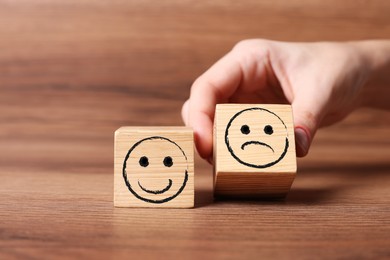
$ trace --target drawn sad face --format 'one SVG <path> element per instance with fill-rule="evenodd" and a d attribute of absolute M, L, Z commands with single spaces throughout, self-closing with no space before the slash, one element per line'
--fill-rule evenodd
<path fill-rule="evenodd" d="M 146 202 L 159 204 L 167 202 L 178 196 L 184 189 L 188 180 L 188 167 L 187 158 L 183 150 L 174 142 L 167 138 L 155 136 L 143 139 L 139 141 L 130 148 L 125 158 L 123 166 L 123 176 L 126 184 L 130 192 L 137 198 Z"/>
<path fill-rule="evenodd" d="M 266 109 L 260 108 L 248 108 L 237 113 L 230 119 L 225 132 L 225 142 L 230 153 L 238 162 L 249 167 L 258 168 L 265 168 L 273 166 L 283 159 L 287 152 L 289 145 L 287 130 L 286 126 L 282 120 L 274 113 Z"/>

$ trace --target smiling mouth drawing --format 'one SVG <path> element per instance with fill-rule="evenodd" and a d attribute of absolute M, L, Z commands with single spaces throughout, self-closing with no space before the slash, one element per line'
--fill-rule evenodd
<path fill-rule="evenodd" d="M 269 145 L 265 143 L 257 141 L 247 141 L 249 142 L 244 142 L 246 143 L 242 144 L 241 148 L 243 151 L 246 146 L 251 144 L 260 145 L 267 147 L 273 151 L 274 154 L 274 149 Z"/>
<path fill-rule="evenodd" d="M 150 190 L 145 188 L 141 185 L 139 181 L 138 182 L 139 187 L 144 191 L 151 194 L 161 194 L 167 191 L 171 188 L 172 184 L 172 180 L 170 179 L 169 178 L 169 183 L 164 189 L 160 190 Z"/>

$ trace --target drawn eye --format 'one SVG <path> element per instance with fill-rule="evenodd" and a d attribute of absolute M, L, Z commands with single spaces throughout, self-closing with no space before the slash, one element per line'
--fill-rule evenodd
<path fill-rule="evenodd" d="M 146 156 L 142 156 L 139 160 L 139 165 L 143 167 L 147 167 L 149 164 L 148 158 Z"/>
<path fill-rule="evenodd" d="M 166 167 L 171 167 L 173 165 L 173 161 L 171 157 L 170 156 L 166 156 L 168 157 L 165 157 L 163 162 Z"/>
<path fill-rule="evenodd" d="M 250 129 L 248 125 L 242 125 L 241 130 L 242 133 L 246 135 L 250 133 Z"/>
<path fill-rule="evenodd" d="M 273 127 L 270 125 L 266 125 L 264 128 L 264 132 L 269 135 L 273 134 Z"/>

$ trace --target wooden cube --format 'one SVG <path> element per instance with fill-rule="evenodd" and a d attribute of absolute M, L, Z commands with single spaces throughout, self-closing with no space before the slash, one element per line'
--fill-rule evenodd
<path fill-rule="evenodd" d="M 215 196 L 267 198 L 282 198 L 288 193 L 296 174 L 296 159 L 294 133 L 292 110 L 290 105 L 265 105 L 243 104 L 218 104 L 216 108 L 214 123 L 214 187 Z"/>
<path fill-rule="evenodd" d="M 193 132 L 191 128 L 181 127 L 121 127 L 115 133 L 114 178 L 114 205 L 118 207 L 159 207 L 182 208 L 189 208 L 194 206 L 194 164 Z"/>

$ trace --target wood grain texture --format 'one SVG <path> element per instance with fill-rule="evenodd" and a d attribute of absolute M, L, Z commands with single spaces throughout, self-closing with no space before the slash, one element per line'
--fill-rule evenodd
<path fill-rule="evenodd" d="M 195 161 L 195 209 L 114 208 L 113 203 L 113 132 L 123 125 L 169 126 L 182 124 L 180 110 L 193 80 L 242 39 L 258 37 L 292 41 L 352 40 L 375 38 L 390 38 L 390 2 L 386 0 L 360 1 L 313 0 L 271 1 L 188 1 L 133 1 L 113 0 L 69 1 L 29 0 L 11 1 L 0 0 L 0 259 L 140 259 L 144 258 L 231 259 L 271 259 L 388 259 L 390 254 L 390 169 L 389 112 L 359 109 L 342 123 L 318 132 L 308 157 L 298 160 L 298 175 L 285 201 L 212 200 L 212 167 L 197 157 Z"/>
<path fill-rule="evenodd" d="M 297 169 L 292 109 L 290 105 L 264 104 L 217 104 L 214 120 L 214 158 L 215 196 L 267 198 L 282 198 L 286 196 L 295 177 Z"/>
<path fill-rule="evenodd" d="M 194 206 L 194 147 L 193 130 L 188 127 L 121 127 L 115 133 L 114 172 L 114 205 L 118 207 L 154 207 L 177 208 L 190 208 Z"/>

